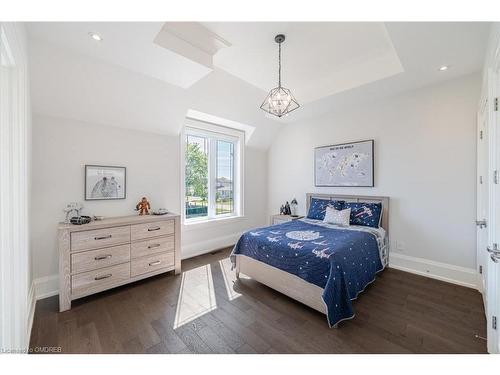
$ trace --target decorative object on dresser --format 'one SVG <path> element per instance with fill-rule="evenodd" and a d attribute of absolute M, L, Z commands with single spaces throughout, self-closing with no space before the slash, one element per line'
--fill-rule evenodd
<path fill-rule="evenodd" d="M 172 213 L 161 216 L 131 216 L 108 218 L 90 223 L 83 227 L 61 223 L 58 229 L 59 253 L 59 308 L 61 312 L 71 309 L 71 301 L 86 296 L 129 283 L 173 270 L 178 275 L 181 271 L 180 238 L 180 216 Z"/>
<path fill-rule="evenodd" d="M 80 217 L 83 206 L 80 202 L 72 202 L 68 204 L 67 203 L 66 209 L 65 207 L 63 211 L 66 213 L 65 220 L 65 224 L 69 224 L 72 217 L 71 215 L 75 212 L 76 217 Z"/>
<path fill-rule="evenodd" d="M 81 215 L 77 217 L 73 217 L 70 219 L 70 223 L 74 225 L 81 225 L 90 223 L 92 220 L 93 219 L 89 216 L 85 216 Z"/>
<path fill-rule="evenodd" d="M 126 198 L 126 167 L 109 166 L 85 165 L 85 200 L 101 200 L 124 199 Z"/>
<path fill-rule="evenodd" d="M 302 218 L 305 216 L 295 216 L 279 214 L 280 215 L 272 215 L 271 218 L 271 225 L 280 224 L 284 222 L 292 221 L 293 220 L 297 220 Z"/>
<path fill-rule="evenodd" d="M 158 208 L 160 209 L 154 210 L 152 211 L 152 215 L 164 215 L 169 213 L 169 211 L 167 209 L 163 208 Z"/>
<path fill-rule="evenodd" d="M 338 187 L 342 186 L 359 187 L 374 187 L 374 140 L 361 141 L 320 147 L 315 148 L 315 171 L 314 169 L 315 186 L 319 186 Z"/>
<path fill-rule="evenodd" d="M 149 211 L 151 208 L 150 204 L 146 197 L 142 197 L 141 201 L 137 204 L 135 210 L 138 211 L 139 211 L 139 215 L 149 215 Z"/>

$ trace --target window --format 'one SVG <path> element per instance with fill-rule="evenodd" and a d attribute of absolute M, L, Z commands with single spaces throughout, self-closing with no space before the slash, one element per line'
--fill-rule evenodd
<path fill-rule="evenodd" d="M 184 148 L 184 216 L 186 223 L 192 223 L 227 217 L 241 216 L 241 191 L 240 185 L 241 179 L 241 152 L 240 147 L 243 134 L 227 128 L 198 124 L 202 128 L 186 127 L 183 140 Z"/>

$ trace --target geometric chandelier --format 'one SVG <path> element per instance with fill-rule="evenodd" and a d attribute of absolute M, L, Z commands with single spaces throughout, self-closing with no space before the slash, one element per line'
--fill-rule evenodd
<path fill-rule="evenodd" d="M 278 86 L 270 90 L 270 92 L 260 107 L 263 110 L 278 117 L 281 117 L 300 107 L 300 106 L 289 89 L 281 86 L 281 43 L 283 43 L 286 35 L 280 34 L 275 37 L 275 41 L 279 44 L 278 69 Z"/>

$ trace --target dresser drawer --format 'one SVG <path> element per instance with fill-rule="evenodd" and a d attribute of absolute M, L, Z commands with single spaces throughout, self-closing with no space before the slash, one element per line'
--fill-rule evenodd
<path fill-rule="evenodd" d="M 130 278 L 130 262 L 121 264 L 75 275 L 71 277 L 71 281 L 72 295 L 75 296 L 94 293 L 107 289 L 118 283 L 126 281 Z"/>
<path fill-rule="evenodd" d="M 75 251 L 93 249 L 122 244 L 130 242 L 130 225 L 110 228 L 93 230 L 71 233 L 71 250 Z"/>
<path fill-rule="evenodd" d="M 130 261 L 130 245 L 128 244 L 124 245 L 83 252 L 75 253 L 71 255 L 71 272 L 74 274 L 92 270 L 96 270 L 105 267 Z"/>
<path fill-rule="evenodd" d="M 132 277 L 151 272 L 164 268 L 173 267 L 174 265 L 174 253 L 172 252 L 170 253 L 161 253 L 154 255 L 136 259 L 132 259 L 131 264 L 131 275 Z"/>
<path fill-rule="evenodd" d="M 172 236 L 163 237 L 147 240 L 136 242 L 131 243 L 131 257 L 134 258 L 150 255 L 162 252 L 173 252 L 175 247 L 174 238 L 173 234 Z"/>
<path fill-rule="evenodd" d="M 164 220 L 166 221 L 161 221 L 143 224 L 136 224 L 131 226 L 131 239 L 133 240 L 146 239 L 154 237 L 173 234 L 174 232 L 174 220 Z"/>

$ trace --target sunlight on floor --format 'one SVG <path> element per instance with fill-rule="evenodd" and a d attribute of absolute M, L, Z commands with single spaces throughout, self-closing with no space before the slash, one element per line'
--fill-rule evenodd
<path fill-rule="evenodd" d="M 180 291 L 178 299 L 174 324 L 175 329 L 213 310 L 217 307 L 214 289 L 211 266 L 209 264 L 182 273 L 182 278 Z"/>
<path fill-rule="evenodd" d="M 233 300 L 242 295 L 234 291 L 233 284 L 236 279 L 236 275 L 234 271 L 231 271 L 231 262 L 229 258 L 226 258 L 219 261 L 220 267 L 223 277 L 226 288 L 227 293 L 229 300 Z"/>

